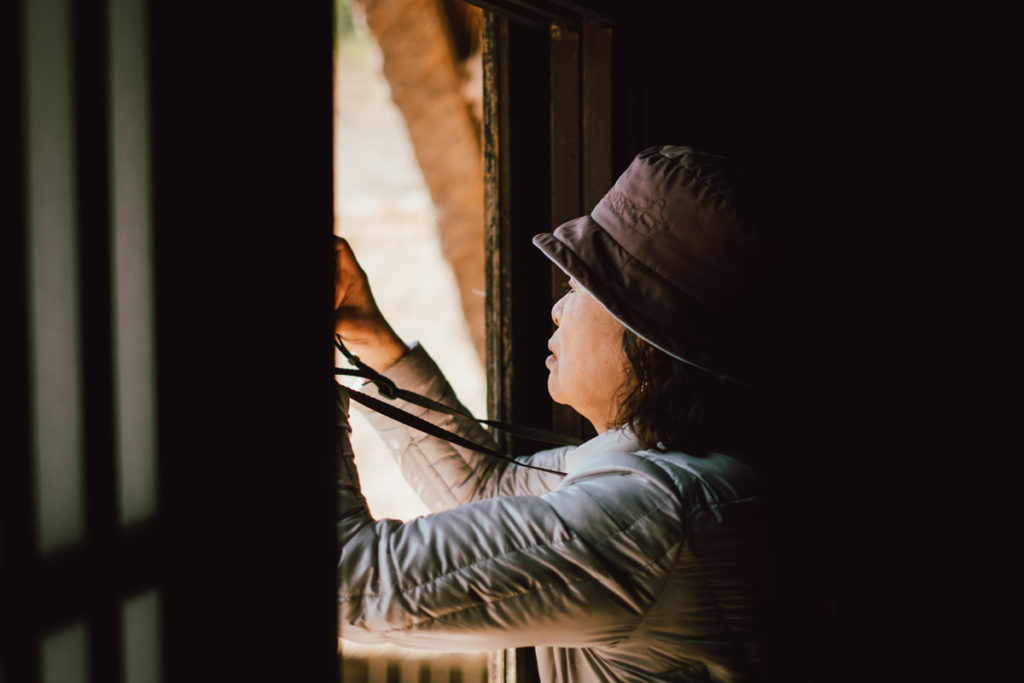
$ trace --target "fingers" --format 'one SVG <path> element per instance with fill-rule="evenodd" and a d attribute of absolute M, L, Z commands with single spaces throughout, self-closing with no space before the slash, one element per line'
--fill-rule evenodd
<path fill-rule="evenodd" d="M 334 305 L 336 310 L 354 294 L 358 295 L 362 290 L 368 290 L 369 286 L 364 272 L 357 261 L 349 243 L 343 238 L 335 236 L 335 298 Z"/>
<path fill-rule="evenodd" d="M 343 238 L 335 236 L 335 332 L 342 337 L 347 347 L 365 362 L 379 371 L 388 368 L 407 351 L 407 347 L 396 334 L 384 318 L 375 301 L 365 272 L 360 266 L 349 243 Z"/>
<path fill-rule="evenodd" d="M 375 304 L 366 273 L 359 265 L 349 244 L 346 239 L 335 236 L 335 298 L 334 302 L 335 312 L 345 309 L 349 317 L 357 318 L 371 316 L 377 313 Z"/>
<path fill-rule="evenodd" d="M 342 238 L 335 236 L 334 240 L 335 246 L 335 284 L 334 307 L 336 311 L 339 308 L 344 298 L 344 284 L 347 279 L 345 272 L 346 270 L 346 255 L 351 254 L 351 250 L 347 242 Z"/>
<path fill-rule="evenodd" d="M 335 235 L 335 253 L 339 265 L 343 264 L 348 268 L 354 269 L 358 272 L 362 272 L 351 246 L 346 239 Z"/>
<path fill-rule="evenodd" d="M 334 235 L 334 247 L 336 252 L 346 252 L 350 256 L 354 258 L 352 250 L 350 245 L 346 239 L 337 235 Z"/>

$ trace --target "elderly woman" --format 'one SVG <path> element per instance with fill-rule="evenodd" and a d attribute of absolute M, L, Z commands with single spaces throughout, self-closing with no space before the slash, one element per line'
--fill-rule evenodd
<path fill-rule="evenodd" d="M 573 407 L 594 426 L 598 436 L 581 445 L 543 451 L 518 461 L 565 473 L 565 477 L 495 459 L 423 434 L 379 414 L 370 419 L 393 449 L 406 477 L 435 513 L 407 522 L 371 519 L 362 496 L 343 428 L 340 484 L 338 595 L 343 636 L 354 641 L 386 641 L 413 648 L 483 650 L 535 645 L 542 681 L 707 681 L 794 680 L 782 559 L 781 527 L 769 421 L 760 419 L 771 380 L 768 340 L 779 302 L 785 264 L 779 243 L 766 226 L 743 176 L 724 159 L 677 146 L 642 151 L 591 213 L 534 238 L 534 242 L 569 278 L 570 290 L 552 309 L 548 389 L 553 400 Z M 365 277 L 344 240 L 337 243 L 336 330 L 353 353 L 400 386 L 450 406 L 460 407 L 448 384 L 422 347 L 405 345 L 377 310 Z M 479 443 L 494 444 L 489 434 L 473 421 L 398 402 L 418 416 Z"/>

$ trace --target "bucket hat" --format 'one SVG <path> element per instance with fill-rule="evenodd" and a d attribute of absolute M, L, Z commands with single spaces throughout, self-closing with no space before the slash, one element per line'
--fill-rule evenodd
<path fill-rule="evenodd" d="M 772 390 L 773 375 L 769 340 L 779 315 L 780 285 L 784 279 L 785 255 L 781 240 L 774 234 L 749 174 L 727 158 L 680 146 L 660 146 L 642 150 L 590 213 L 533 238 L 533 243 L 567 274 L 590 292 L 621 324 L 662 352 L 721 378 L 755 389 Z"/>

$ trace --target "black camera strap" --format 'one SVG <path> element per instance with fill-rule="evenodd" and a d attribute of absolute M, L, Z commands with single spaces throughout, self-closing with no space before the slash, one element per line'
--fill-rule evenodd
<path fill-rule="evenodd" d="M 477 418 L 467 411 L 451 407 L 429 398 L 398 387 L 393 381 L 370 368 L 344 346 L 339 336 L 335 337 L 335 346 L 355 368 L 335 368 L 336 375 L 361 377 L 374 384 L 380 394 L 390 400 L 402 400 L 431 411 L 469 419 L 513 435 L 555 445 L 579 445 L 581 440 L 542 429 L 510 424 L 498 421 Z M 465 448 L 505 460 L 519 466 L 564 476 L 566 473 L 526 463 L 494 449 L 474 442 L 386 402 L 347 387 L 352 400 L 406 425 Z"/>

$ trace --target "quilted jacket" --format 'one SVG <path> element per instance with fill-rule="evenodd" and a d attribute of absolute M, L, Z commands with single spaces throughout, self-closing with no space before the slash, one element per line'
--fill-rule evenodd
<path fill-rule="evenodd" d="M 406 522 L 372 519 L 363 500 L 345 432 L 340 465 L 338 535 L 338 606 L 342 633 L 345 639 L 451 651 L 535 646 L 542 681 L 751 681 L 791 679 L 777 667 L 789 645 L 775 550 L 777 517 L 768 482 L 747 460 L 720 452 L 698 458 L 683 453 L 643 450 L 629 430 L 610 430 L 579 446 L 545 450 L 522 459 L 568 473 L 563 477 L 507 464 L 420 433 L 383 416 L 368 415 L 393 452 L 407 478 L 434 513 Z M 459 405 L 447 381 L 421 346 L 416 346 L 386 373 L 398 385 L 450 405 Z M 470 420 L 441 415 L 399 401 L 398 406 L 481 443 L 494 443 L 487 432 Z M 339 425 L 348 427 L 344 411 Z"/>

